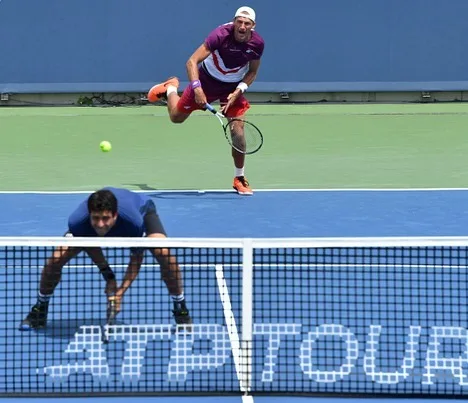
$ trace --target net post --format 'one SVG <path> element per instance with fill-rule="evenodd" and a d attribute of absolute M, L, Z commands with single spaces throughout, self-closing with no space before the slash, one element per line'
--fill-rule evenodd
<path fill-rule="evenodd" d="M 241 355 L 241 361 L 243 385 L 245 386 L 245 396 L 251 391 L 252 367 L 252 344 L 253 322 L 253 240 L 247 238 L 243 240 L 243 249 L 242 256 L 243 260 L 242 273 L 242 332 Z"/>

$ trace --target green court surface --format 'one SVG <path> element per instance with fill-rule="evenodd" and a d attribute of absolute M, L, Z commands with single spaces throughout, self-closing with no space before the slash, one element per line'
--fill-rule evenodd
<path fill-rule="evenodd" d="M 0 107 L 0 129 L 2 144 L 0 150 L 1 190 L 87 190 L 109 185 L 138 189 L 230 189 L 234 171 L 229 147 L 216 118 L 207 112 L 197 112 L 181 126 L 169 122 L 165 106 L 146 106 L 142 107 Z M 253 105 L 247 117 L 262 129 L 265 137 L 264 147 L 256 154 L 247 158 L 246 173 L 254 189 L 301 188 L 403 188 L 426 187 L 468 187 L 467 154 L 468 105 L 461 103 L 447 104 L 369 104 Z M 98 147 L 101 140 L 112 141 L 113 151 L 103 154 Z"/>

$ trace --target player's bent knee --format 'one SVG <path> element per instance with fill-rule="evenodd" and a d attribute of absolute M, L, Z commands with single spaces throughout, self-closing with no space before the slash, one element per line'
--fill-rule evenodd
<path fill-rule="evenodd" d="M 170 265 L 177 264 L 177 259 L 173 256 L 168 248 L 161 247 L 157 247 L 155 248 L 151 248 L 150 250 L 154 257 L 158 260 L 162 260 L 162 263 L 168 264 Z M 161 233 L 152 233 L 147 235 L 148 238 L 155 238 L 164 239 L 168 237 L 165 234 Z"/>
<path fill-rule="evenodd" d="M 190 115 L 180 114 L 171 114 L 170 117 L 171 122 L 173 123 L 180 124 L 184 122 L 188 117 Z"/>
<path fill-rule="evenodd" d="M 56 271 L 60 271 L 67 262 L 71 259 L 76 256 L 81 252 L 82 248 L 72 247 L 58 247 L 53 253 L 51 257 L 48 260 L 46 266 L 51 270 Z"/>
<path fill-rule="evenodd" d="M 166 248 L 157 248 L 152 250 L 153 254 L 156 259 L 163 259 L 167 260 L 169 257 L 169 261 L 171 257 L 170 251 Z"/>

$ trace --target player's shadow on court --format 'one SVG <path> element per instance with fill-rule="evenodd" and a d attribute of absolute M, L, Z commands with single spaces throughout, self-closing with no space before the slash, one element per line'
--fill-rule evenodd
<path fill-rule="evenodd" d="M 195 198 L 210 200 L 214 199 L 219 200 L 226 200 L 239 199 L 237 193 L 233 190 L 226 191 L 222 190 L 206 190 L 202 191 L 195 189 L 168 190 L 153 188 L 146 184 L 137 184 L 133 183 L 131 184 L 124 184 L 127 186 L 132 186 L 144 191 L 154 191 L 154 193 L 147 193 L 147 196 L 154 198 L 161 199 L 172 199 Z"/>
<path fill-rule="evenodd" d="M 103 326 L 105 323 L 105 319 L 101 320 L 97 319 L 91 319 L 62 319 L 52 320 L 48 321 L 46 328 L 41 331 L 46 337 L 57 339 L 65 339 L 69 340 L 79 331 L 82 326 Z"/>
<path fill-rule="evenodd" d="M 136 187 L 140 190 L 147 191 L 156 191 L 159 189 L 149 186 L 148 184 L 134 183 L 130 183 L 128 184 L 124 184 L 127 186 L 131 186 Z"/>
<path fill-rule="evenodd" d="M 160 193 L 148 194 L 149 197 L 159 199 L 176 199 L 180 200 L 185 199 L 213 200 L 224 201 L 222 200 L 229 201 L 235 199 L 239 200 L 239 196 L 234 192 L 228 192 L 204 191 L 203 193 L 199 193 L 196 191 L 176 191 L 172 192 L 168 191 L 165 191 Z"/>

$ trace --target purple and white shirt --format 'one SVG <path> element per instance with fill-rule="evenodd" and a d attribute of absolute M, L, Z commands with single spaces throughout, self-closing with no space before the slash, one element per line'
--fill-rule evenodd
<path fill-rule="evenodd" d="M 206 39 L 205 43 L 211 53 L 203 62 L 206 71 L 214 78 L 220 81 L 230 83 L 240 82 L 249 69 L 249 62 L 252 60 L 257 60 L 261 58 L 264 48 L 264 40 L 256 31 L 252 30 L 252 34 L 249 42 L 239 42 L 235 40 L 234 33 L 234 25 L 232 22 L 220 26 L 211 32 Z"/>

